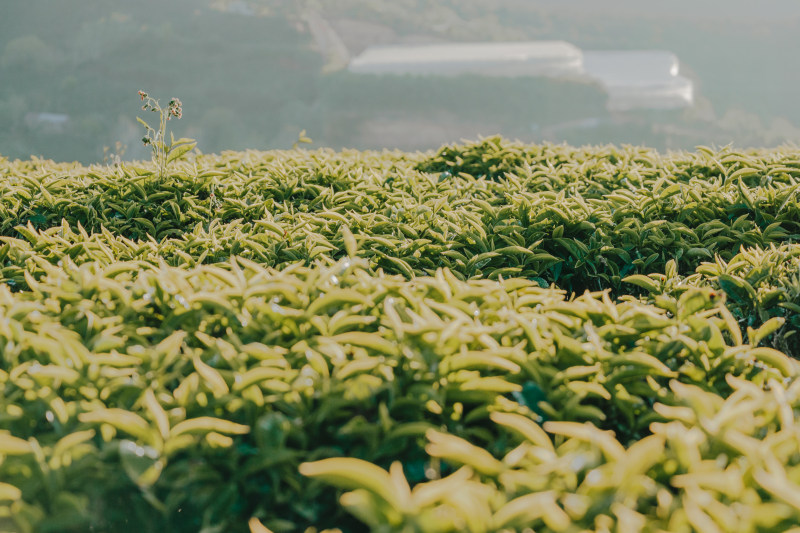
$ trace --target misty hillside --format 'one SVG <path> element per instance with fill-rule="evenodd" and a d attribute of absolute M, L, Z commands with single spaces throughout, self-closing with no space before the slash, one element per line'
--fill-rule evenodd
<path fill-rule="evenodd" d="M 324 2 L 144 0 L 129 2 L 31 0 L 4 4 L 0 30 L 0 116 L 0 154 L 14 158 L 36 154 L 59 160 L 99 161 L 107 153 L 125 151 L 128 157 L 146 157 L 138 141 L 136 90 L 142 88 L 164 97 L 180 96 L 187 111 L 179 132 L 197 138 L 201 150 L 290 147 L 304 128 L 317 145 L 334 147 L 428 149 L 462 138 L 499 133 L 524 140 L 598 144 L 613 143 L 646 144 L 660 149 L 687 148 L 703 143 L 769 146 L 800 139 L 800 106 L 795 102 L 800 70 L 789 68 L 800 49 L 796 31 L 800 21 L 790 1 L 774 2 L 768 11 L 745 2 L 727 2 L 724 13 L 710 3 L 674 2 L 667 5 L 626 1 L 608 3 L 504 0 L 490 4 L 471 0 L 459 2 L 335 0 Z M 322 25 L 352 58 L 371 45 L 430 42 L 562 40 L 586 50 L 666 50 L 679 57 L 681 72 L 695 83 L 695 105 L 685 110 L 608 113 L 603 91 L 596 85 L 538 78 L 502 79 L 472 76 L 449 79 L 430 77 L 374 77 L 349 74 L 340 56 L 337 62 L 313 25 Z"/>

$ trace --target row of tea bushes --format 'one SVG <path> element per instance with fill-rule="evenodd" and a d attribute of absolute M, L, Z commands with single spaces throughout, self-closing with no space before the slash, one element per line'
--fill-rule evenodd
<path fill-rule="evenodd" d="M 679 276 L 674 261 L 668 262 L 664 273 L 629 276 L 622 281 L 638 286 L 646 291 L 646 300 L 674 313 L 679 296 L 693 287 L 709 287 L 727 295 L 726 305 L 751 343 L 758 344 L 762 342 L 792 354 L 800 354 L 800 338 L 797 334 L 800 326 L 800 244 L 788 244 L 766 249 L 745 247 L 728 262 L 717 256 L 715 261 L 702 263 L 691 276 Z"/>
<path fill-rule="evenodd" d="M 729 261 L 743 245 L 765 247 L 796 241 L 800 235 L 800 210 L 797 200 L 800 158 L 796 152 L 765 151 L 749 154 L 701 151 L 663 156 L 636 148 L 579 149 L 555 146 L 522 146 L 491 138 L 483 142 L 447 148 L 436 155 L 315 151 L 227 153 L 220 156 L 198 156 L 193 163 L 183 162 L 167 180 L 155 179 L 148 167 L 86 168 L 42 162 L 0 162 L 0 235 L 31 240 L 29 228 L 59 232 L 64 222 L 76 234 L 79 226 L 91 235 L 108 231 L 118 239 L 128 239 L 146 254 L 154 240 L 163 256 L 187 254 L 194 261 L 212 263 L 238 254 L 275 267 L 299 261 L 309 264 L 320 256 L 341 257 L 344 253 L 344 226 L 355 236 L 360 255 L 388 273 L 430 275 L 443 266 L 462 278 L 531 277 L 579 294 L 586 290 L 625 290 L 622 277 L 663 271 L 668 260 L 675 259 L 679 273 L 686 276 L 715 255 Z M 70 255 L 80 254 L 78 241 L 67 239 Z M 124 251 L 118 260 L 139 259 Z"/>
<path fill-rule="evenodd" d="M 309 531 L 326 528 L 384 531 L 784 531 L 800 521 L 797 457 L 798 370 L 800 311 L 798 264 L 800 154 L 795 151 L 709 151 L 664 155 L 639 148 L 530 146 L 492 138 L 425 154 L 314 151 L 252 152 L 192 156 L 159 180 L 148 165 L 125 164 L 111 168 L 0 159 L 0 530 L 23 531 Z"/>
<path fill-rule="evenodd" d="M 800 383 L 796 381 L 787 389 L 773 381 L 767 391 L 744 380 L 728 378 L 735 392 L 725 399 L 697 387 L 672 381 L 670 400 L 677 405 L 655 404 L 654 408 L 665 420 L 651 425 L 652 433 L 627 447 L 611 433 L 577 422 L 547 422 L 541 426 L 520 415 L 496 412 L 489 416 L 513 445 L 505 454 L 492 454 L 462 438 L 434 430 L 426 432 L 426 453 L 458 470 L 410 487 L 399 461 L 392 464 L 387 471 L 366 461 L 349 458 L 328 458 L 300 465 L 302 474 L 347 490 L 341 497 L 341 504 L 375 531 L 468 532 L 480 533 L 521 531 L 724 532 L 798 531 L 800 516 L 797 479 L 800 474 L 800 428 L 796 414 L 800 406 Z"/>
<path fill-rule="evenodd" d="M 31 226 L 17 228 L 23 238 L 0 237 L 0 280 L 16 290 L 25 290 L 28 286 L 27 278 L 39 279 L 50 265 L 56 265 L 68 257 L 78 265 L 89 261 L 108 266 L 121 261 L 136 261 L 149 265 L 166 264 L 187 269 L 199 264 L 215 264 L 235 256 L 279 268 L 296 262 L 329 264 L 340 251 L 349 247 L 351 255 L 366 256 L 371 268 L 408 276 L 434 274 L 437 270 L 429 267 L 422 272 L 411 266 L 424 247 L 413 248 L 379 237 L 371 237 L 363 233 L 352 235 L 348 226 L 342 225 L 330 239 L 312 231 L 309 224 L 299 228 L 272 221 L 263 220 L 252 223 L 233 222 L 226 224 L 211 222 L 207 228 L 198 224 L 192 232 L 159 242 L 153 239 L 133 240 L 113 234 L 104 228 L 99 233 L 89 233 L 80 226 L 72 228 L 63 220 L 61 226 L 38 231 Z M 748 328 L 757 328 L 772 318 L 786 318 L 777 336 L 770 343 L 783 350 L 798 354 L 800 338 L 791 339 L 800 328 L 800 282 L 797 278 L 797 270 L 800 265 L 800 247 L 793 243 L 770 248 L 746 247 L 728 261 L 717 255 L 714 262 L 704 261 L 689 275 L 680 275 L 675 259 L 667 261 L 662 272 L 630 275 L 621 279 L 621 290 L 613 291 L 617 296 L 637 290 L 635 284 L 652 296 L 670 294 L 675 301 L 685 289 L 693 286 L 711 287 L 726 293 L 728 305 L 745 335 Z M 527 261 L 528 270 L 522 274 L 544 287 L 548 286 L 547 273 L 563 267 L 564 261 L 547 252 L 508 246 L 493 252 L 480 254 L 467 261 L 473 270 L 480 265 L 490 279 L 516 277 L 520 268 L 506 267 L 494 269 L 481 265 L 492 260 L 508 263 Z M 655 261 L 651 258 L 650 262 L 638 260 L 628 264 L 629 270 L 649 271 Z M 615 250 L 606 250 L 607 256 L 599 257 L 599 264 L 613 265 Z M 387 243 L 402 251 L 399 257 L 380 250 Z M 441 262 L 445 263 L 458 252 L 446 249 Z M 461 280 L 467 277 L 462 268 L 449 271 Z M 674 303 L 664 308 L 674 312 Z"/>
<path fill-rule="evenodd" d="M 24 531 L 246 531 L 248 523 L 276 531 L 296 531 L 311 526 L 357 530 L 362 526 L 341 509 L 335 489 L 314 477 L 356 491 L 343 496 L 342 506 L 376 529 L 492 531 L 540 521 L 549 529 L 628 526 L 641 520 L 682 528 L 729 504 L 735 507 L 712 520 L 747 519 L 757 527 L 764 508 L 779 526 L 798 518 L 780 488 L 794 478 L 791 435 L 799 364 L 776 350 L 740 343 L 739 328 L 717 291 L 696 287 L 681 294 L 674 314 L 636 301 L 612 302 L 605 291 L 567 300 L 563 292 L 523 279 L 460 281 L 447 270 L 411 280 L 371 272 L 363 259 L 349 257 L 327 266 L 270 269 L 244 259 L 188 268 L 132 262 L 75 264 L 66 256 L 59 267 L 43 263 L 44 274 L 24 291 L 0 290 L 0 528 Z M 392 486 L 385 488 L 377 468 L 391 469 Z M 618 465 L 627 465 L 631 476 L 612 473 Z M 461 497 L 449 490 L 455 482 L 465 486 Z M 419 486 L 408 500 L 405 482 Z M 360 471 L 379 477 L 353 481 Z"/>

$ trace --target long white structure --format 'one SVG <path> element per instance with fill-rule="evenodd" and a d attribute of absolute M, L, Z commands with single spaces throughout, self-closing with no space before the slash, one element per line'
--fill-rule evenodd
<path fill-rule="evenodd" d="M 592 82 L 601 85 L 608 95 L 607 108 L 611 111 L 624 111 L 636 109 L 673 109 L 692 106 L 694 98 L 694 88 L 691 80 L 679 75 L 679 60 L 674 54 L 664 51 L 583 51 L 569 43 L 561 41 L 531 41 L 527 42 L 473 43 L 456 43 L 420 45 L 377 46 L 367 48 L 362 54 L 350 61 L 348 68 L 353 73 L 376 74 L 452 76 L 466 74 L 509 77 L 520 76 L 544 76 Z"/>
<path fill-rule="evenodd" d="M 477 74 L 491 76 L 550 76 L 579 75 L 582 70 L 582 53 L 577 47 L 562 41 L 535 41 L 529 42 L 451 43 L 444 44 L 370 47 L 350 62 L 349 71 L 356 73 L 442 75 Z"/>

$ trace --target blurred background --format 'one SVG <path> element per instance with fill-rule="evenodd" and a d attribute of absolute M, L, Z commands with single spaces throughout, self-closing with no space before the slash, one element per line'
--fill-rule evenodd
<path fill-rule="evenodd" d="M 767 147 L 800 142 L 800 7 L 795 0 L 672 0 L 665 2 L 646 0 L 180 0 L 0 0 L 0 155 L 13 159 L 39 156 L 60 161 L 101 162 L 115 154 L 125 159 L 149 159 L 135 116 L 156 120 L 141 109 L 136 90 L 143 89 L 166 104 L 172 96 L 183 100 L 183 119 L 169 123 L 176 135 L 196 138 L 201 151 L 290 148 L 304 129 L 316 147 L 425 150 L 449 143 L 496 134 L 531 142 L 647 145 L 661 150 L 690 149 L 699 144 Z"/>

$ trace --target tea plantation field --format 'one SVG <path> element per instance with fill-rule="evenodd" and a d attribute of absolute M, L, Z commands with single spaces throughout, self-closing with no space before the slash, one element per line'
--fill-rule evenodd
<path fill-rule="evenodd" d="M 0 159 L 0 532 L 320 532 L 324 531 L 425 532 L 743 532 L 800 530 L 800 250 L 800 150 L 707 150 L 666 155 L 640 148 L 537 146 L 490 138 L 429 153 L 304 151 L 242 152 L 189 156 L 160 178 L 150 163 L 124 163 L 116 168 Z"/>

